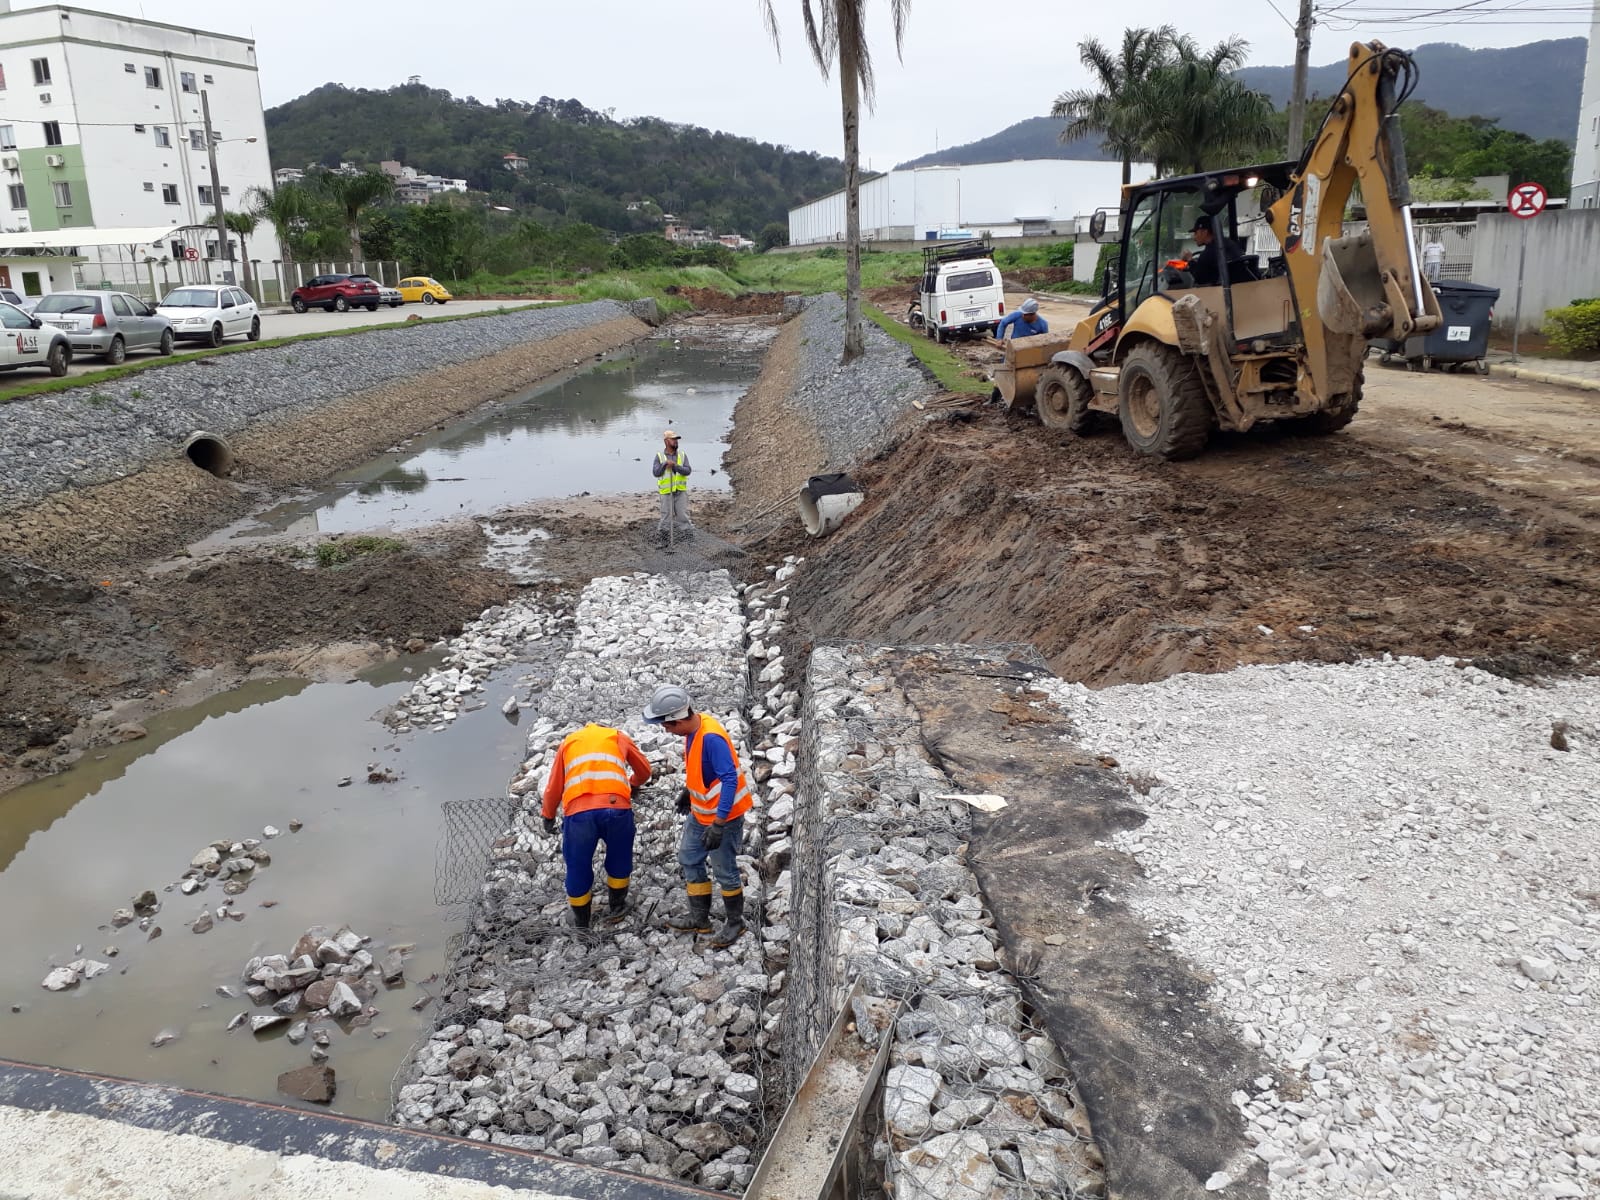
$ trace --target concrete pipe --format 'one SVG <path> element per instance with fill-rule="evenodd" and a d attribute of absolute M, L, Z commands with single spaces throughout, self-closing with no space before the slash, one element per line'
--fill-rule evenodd
<path fill-rule="evenodd" d="M 190 462 L 199 468 L 218 478 L 225 478 L 231 474 L 235 465 L 235 456 L 225 439 L 219 435 L 204 431 L 195 431 L 184 443 L 183 452 Z"/>
<path fill-rule="evenodd" d="M 836 529 L 848 515 L 863 503 L 864 497 L 858 484 L 847 475 L 842 473 L 812 476 L 799 493 L 799 506 L 801 518 L 806 531 L 813 537 L 822 537 Z"/>

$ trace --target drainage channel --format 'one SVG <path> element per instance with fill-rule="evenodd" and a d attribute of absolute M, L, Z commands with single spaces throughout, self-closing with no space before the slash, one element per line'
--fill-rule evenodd
<path fill-rule="evenodd" d="M 404 959 L 403 977 L 380 984 L 377 965 L 364 979 L 363 1011 L 323 1030 L 338 1080 L 331 1111 L 379 1120 L 390 1117 L 393 1079 L 409 1047 L 430 1029 L 451 940 L 462 928 L 454 881 L 438 876 L 458 861 L 459 818 L 480 797 L 503 797 L 528 729 L 501 702 L 539 689 L 563 643 L 554 635 L 480 672 L 440 732 L 389 730 L 375 717 L 404 700 L 433 661 L 422 655 L 391 661 L 343 684 L 264 679 L 146 722 L 147 737 L 90 756 L 69 771 L 0 796 L 0 903 L 15 916 L 0 970 L 0 1057 L 259 1099 L 275 1098 L 278 1073 L 305 1065 L 313 1043 L 290 1041 L 285 1022 L 257 1033 L 229 1026 L 239 1012 L 265 1013 L 242 995 L 241 968 L 253 957 L 286 953 L 311 926 L 351 930 L 371 940 L 361 952 Z M 645 491 L 649 459 L 667 422 L 683 427 L 701 491 L 724 486 L 718 468 L 733 404 L 758 371 L 765 330 L 723 345 L 694 345 L 670 339 L 600 362 L 353 472 L 334 489 L 257 519 L 250 532 L 411 527 L 444 516 L 489 516 L 498 505 L 543 496 Z M 180 887 L 215 841 L 216 857 L 245 867 L 223 869 L 192 895 Z M 57 968 L 69 968 L 65 990 L 45 991 L 40 982 Z M 546 633 L 556 635 L 559 614 L 547 611 Z"/>

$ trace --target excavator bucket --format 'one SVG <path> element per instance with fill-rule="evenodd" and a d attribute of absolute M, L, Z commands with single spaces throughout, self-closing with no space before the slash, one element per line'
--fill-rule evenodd
<path fill-rule="evenodd" d="M 1317 284 L 1318 313 L 1323 323 L 1332 331 L 1349 336 L 1372 337 L 1385 335 L 1393 323 L 1378 259 L 1370 233 L 1364 232 L 1341 238 L 1329 238 L 1324 242 L 1322 268 Z"/>

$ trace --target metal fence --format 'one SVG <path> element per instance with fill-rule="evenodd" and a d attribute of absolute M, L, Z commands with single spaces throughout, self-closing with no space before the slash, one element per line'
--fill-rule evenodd
<path fill-rule="evenodd" d="M 299 262 L 251 260 L 247 272 L 238 260 L 202 259 L 190 262 L 166 258 L 135 262 L 130 261 L 82 262 L 73 265 L 73 288 L 126 291 L 153 303 L 177 287 L 189 284 L 228 284 L 242 287 L 263 304 L 285 304 L 290 294 L 309 279 L 322 274 L 366 274 L 385 285 L 396 286 L 403 275 L 399 261 L 391 260 Z"/>

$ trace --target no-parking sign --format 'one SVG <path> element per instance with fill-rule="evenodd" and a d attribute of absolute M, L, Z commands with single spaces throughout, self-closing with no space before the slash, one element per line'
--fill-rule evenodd
<path fill-rule="evenodd" d="M 1508 198 L 1508 210 L 1518 218 L 1527 219 L 1537 216 L 1545 209 L 1548 197 L 1543 186 L 1534 181 L 1517 185 L 1511 191 Z"/>

